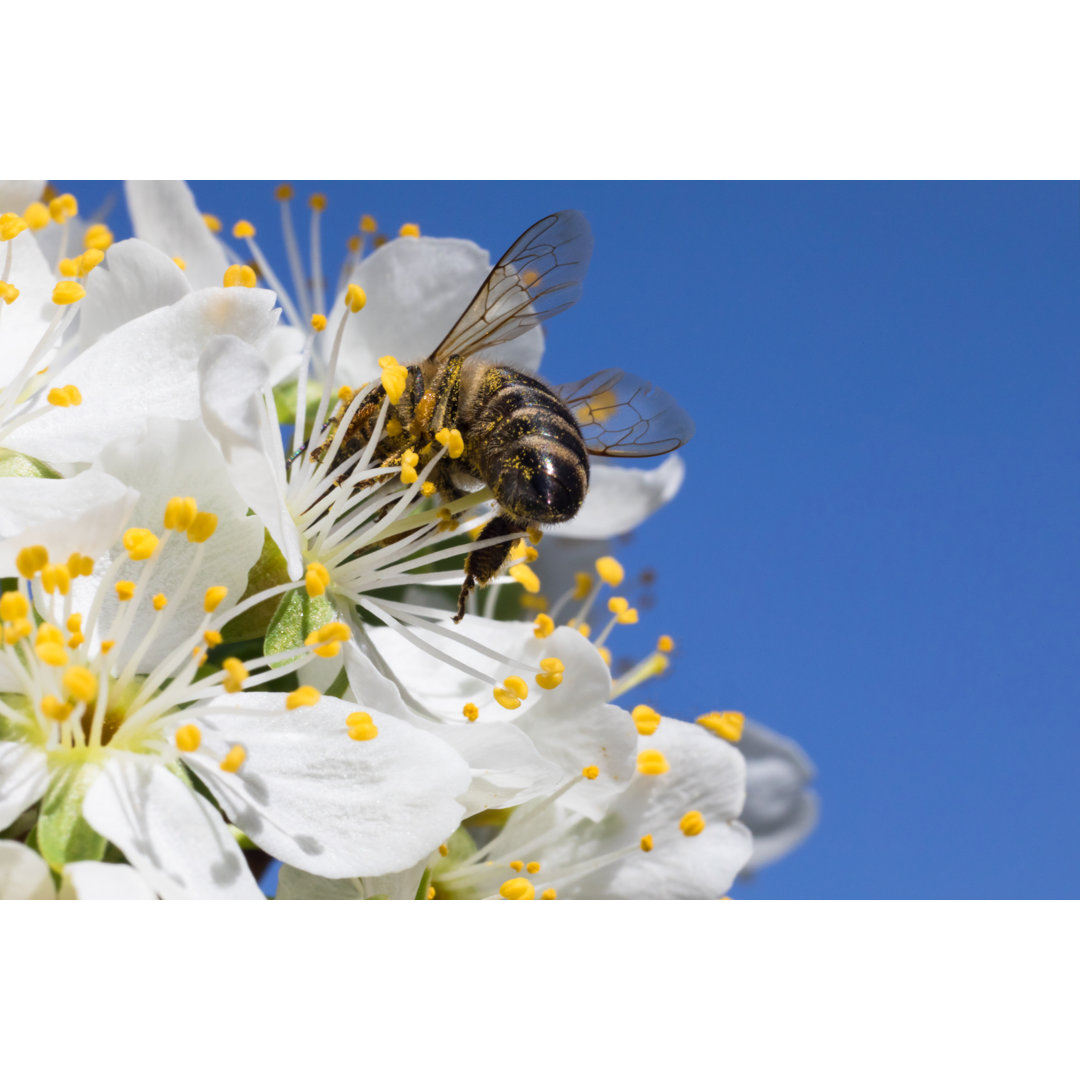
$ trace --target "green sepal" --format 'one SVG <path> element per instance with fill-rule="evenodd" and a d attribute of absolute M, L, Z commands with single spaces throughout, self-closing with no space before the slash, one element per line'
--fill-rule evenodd
<path fill-rule="evenodd" d="M 81 762 L 59 770 L 53 775 L 42 803 L 37 825 L 36 839 L 41 855 L 53 870 L 60 870 L 66 863 L 86 860 L 99 861 L 104 856 L 106 839 L 94 831 L 83 818 L 81 808 L 87 791 L 100 774 L 100 769 Z"/>
<path fill-rule="evenodd" d="M 5 477 L 51 479 L 58 479 L 62 476 L 50 466 L 36 458 L 7 449 L 0 449 L 0 477 Z"/>
<path fill-rule="evenodd" d="M 332 603 L 324 596 L 310 597 L 304 589 L 297 589 L 282 598 L 266 632 L 265 652 L 267 656 L 301 647 L 309 634 L 335 619 L 337 613 Z"/>
<path fill-rule="evenodd" d="M 425 870 L 418 886 L 417 892 L 414 899 L 419 900 L 426 899 L 429 884 L 432 874 L 432 870 L 430 867 Z"/>
<path fill-rule="evenodd" d="M 289 577 L 286 559 L 268 532 L 264 532 L 264 542 L 259 558 L 249 571 L 247 585 L 242 600 L 264 590 L 289 581 Z M 278 597 L 271 597 L 228 622 L 221 630 L 224 642 L 233 642 L 259 638 L 266 632 L 279 606 Z"/>

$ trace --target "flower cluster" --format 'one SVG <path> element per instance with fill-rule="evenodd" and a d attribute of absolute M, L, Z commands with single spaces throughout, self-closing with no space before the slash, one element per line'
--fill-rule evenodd
<path fill-rule="evenodd" d="M 103 223 L 82 221 L 75 197 L 31 182 L 0 185 L 0 898 L 264 898 L 258 874 L 279 862 L 277 898 L 713 898 L 725 895 L 738 874 L 782 855 L 814 826 L 810 765 L 795 746 L 733 712 L 709 713 L 688 724 L 632 700 L 639 686 L 668 667 L 671 640 L 615 678 L 607 641 L 639 616 L 619 589 L 624 572 L 607 545 L 676 495 L 683 473 L 677 457 L 652 470 L 594 467 L 589 494 L 578 518 L 546 538 L 523 529 L 496 579 L 473 596 L 465 619 L 452 620 L 465 558 L 493 543 L 479 535 L 497 511 L 487 488 L 448 497 L 435 470 L 463 453 L 461 432 L 437 430 L 426 456 L 380 450 L 402 430 L 397 407 L 409 364 L 431 354 L 489 272 L 489 255 L 470 241 L 422 237 L 412 224 L 387 241 L 365 215 L 333 287 L 322 274 L 321 196 L 310 199 L 309 267 L 302 258 L 288 185 L 277 189 L 292 293 L 258 244 L 250 222 L 236 222 L 230 241 L 182 183 L 128 183 L 125 193 L 136 236 L 118 241 Z M 528 331 L 499 360 L 535 372 L 544 339 Z"/>

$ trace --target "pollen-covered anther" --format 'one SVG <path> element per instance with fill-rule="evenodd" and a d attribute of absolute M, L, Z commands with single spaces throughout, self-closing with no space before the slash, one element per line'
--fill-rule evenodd
<path fill-rule="evenodd" d="M 123 536 L 123 545 L 131 561 L 145 561 L 152 556 L 158 545 L 158 537 L 148 529 L 136 527 L 126 530 Z"/>
<path fill-rule="evenodd" d="M 367 299 L 365 290 L 357 284 L 353 283 L 347 287 L 345 294 L 345 303 L 348 309 L 352 313 L 359 313 L 366 305 Z"/>
<path fill-rule="evenodd" d="M 63 223 L 78 214 L 78 204 L 76 199 L 71 193 L 65 193 L 52 198 L 48 204 L 48 210 L 53 220 L 58 223 Z"/>
<path fill-rule="evenodd" d="M 316 333 L 320 333 L 326 329 L 327 323 L 326 316 L 320 313 L 316 313 L 311 316 L 310 324 Z"/>
<path fill-rule="evenodd" d="M 83 244 L 85 248 L 103 252 L 109 248 L 114 241 L 114 234 L 104 223 L 97 223 L 90 226 L 84 235 Z"/>
<path fill-rule="evenodd" d="M 275 198 L 280 201 L 286 201 L 291 200 L 294 196 L 294 189 L 292 184 L 288 183 L 282 183 L 275 188 Z"/>
<path fill-rule="evenodd" d="M 429 885 L 426 893 L 426 900 L 434 900 L 437 894 L 434 886 Z"/>
<path fill-rule="evenodd" d="M 0 595 L 0 619 L 6 622 L 13 622 L 18 619 L 26 618 L 29 613 L 29 601 L 23 593 L 15 591 L 8 591 Z"/>
<path fill-rule="evenodd" d="M 182 272 L 186 270 L 186 261 L 183 257 L 179 256 L 173 256 L 172 260 Z"/>
<path fill-rule="evenodd" d="M 104 260 L 104 252 L 96 248 L 88 248 L 80 257 L 77 264 L 77 276 L 85 278 L 95 268 Z"/>
<path fill-rule="evenodd" d="M 13 239 L 26 229 L 28 225 L 27 221 L 21 216 L 11 212 L 0 214 L 0 241 L 9 241 Z"/>
<path fill-rule="evenodd" d="M 177 748 L 183 753 L 191 753 L 197 750 L 201 744 L 201 730 L 197 725 L 190 723 L 178 728 L 174 737 Z"/>
<path fill-rule="evenodd" d="M 530 900 L 535 898 L 535 887 L 525 878 L 517 877 L 508 880 L 501 885 L 499 891 L 500 896 L 508 900 Z"/>
<path fill-rule="evenodd" d="M 340 404 L 347 407 L 351 403 L 355 396 L 355 391 L 347 385 L 342 385 L 337 392 L 337 397 Z"/>
<path fill-rule="evenodd" d="M 449 853 L 449 849 L 447 844 L 444 843 L 439 845 L 438 850 L 441 857 L 446 857 Z"/>
<path fill-rule="evenodd" d="M 39 200 L 28 205 L 21 215 L 31 230 L 38 231 L 51 223 L 51 216 L 46 205 Z"/>
<path fill-rule="evenodd" d="M 746 717 L 741 712 L 733 711 L 713 712 L 697 717 L 696 723 L 717 736 L 736 743 L 741 737 Z"/>
<path fill-rule="evenodd" d="M 72 703 L 62 701 L 53 694 L 46 694 L 40 701 L 41 712 L 49 719 L 61 723 L 67 719 L 74 707 Z"/>
<path fill-rule="evenodd" d="M 314 687 L 307 685 L 298 688 L 287 695 L 286 700 L 286 708 L 291 711 L 303 707 L 313 706 L 321 700 L 321 694 Z"/>
<path fill-rule="evenodd" d="M 214 612 L 226 596 L 228 592 L 227 586 L 212 586 L 207 589 L 204 595 L 204 610 L 208 613 Z"/>
<path fill-rule="evenodd" d="M 232 231 L 232 235 L 238 239 L 244 239 L 253 237 L 257 234 L 254 226 L 249 220 L 241 219 L 234 224 Z"/>
<path fill-rule="evenodd" d="M 637 759 L 637 771 L 645 775 L 661 775 L 667 772 L 670 767 L 664 754 L 660 750 L 650 749 L 639 752 Z"/>
<path fill-rule="evenodd" d="M 68 663 L 68 653 L 61 642 L 47 639 L 43 641 L 39 634 L 38 639 L 34 646 L 36 655 L 46 665 L 54 667 L 61 667 Z"/>
<path fill-rule="evenodd" d="M 541 612 L 534 621 L 534 636 L 539 639 L 543 639 L 549 636 L 554 632 L 555 626 L 554 622 L 551 617 Z"/>
<path fill-rule="evenodd" d="M 57 387 L 50 390 L 47 396 L 47 403 L 60 407 L 76 406 L 82 404 L 82 394 L 75 385 L 69 385 L 62 387 Z"/>
<path fill-rule="evenodd" d="M 216 514 L 206 511 L 198 511 L 186 531 L 186 536 L 189 542 L 196 543 L 205 543 L 216 531 L 218 519 Z"/>
<path fill-rule="evenodd" d="M 310 633 L 305 640 L 305 646 L 314 646 L 315 654 L 326 659 L 335 657 L 340 653 L 341 643 L 348 641 L 352 635 L 347 625 L 339 621 L 333 621 Z"/>
<path fill-rule="evenodd" d="M 408 372 L 393 356 L 384 356 L 378 360 L 379 367 L 382 369 L 381 382 L 390 404 L 394 406 L 398 404 L 407 384 Z"/>
<path fill-rule="evenodd" d="M 520 872 L 524 867 L 524 861 L 520 860 L 514 860 L 509 863 L 509 868 L 516 872 Z"/>
<path fill-rule="evenodd" d="M 324 595 L 330 583 L 330 575 L 323 564 L 314 561 L 306 566 L 305 577 L 305 588 L 308 596 L 313 598 Z"/>
<path fill-rule="evenodd" d="M 470 702 L 464 706 L 462 711 L 464 716 L 468 722 L 474 722 L 477 720 L 479 713 L 478 707 L 474 703 Z"/>
<path fill-rule="evenodd" d="M 208 648 L 213 648 L 221 644 L 223 640 L 222 634 L 218 630 L 208 629 L 203 634 L 204 641 Z"/>
<path fill-rule="evenodd" d="M 227 693 L 236 693 L 242 690 L 244 682 L 250 673 L 240 660 L 234 657 L 226 657 L 223 662 L 223 667 L 226 673 L 223 685 Z"/>
<path fill-rule="evenodd" d="M 77 302 L 85 297 L 86 293 L 83 286 L 73 281 L 60 281 L 54 287 L 51 300 L 58 306 L 66 306 Z"/>
<path fill-rule="evenodd" d="M 386 422 L 385 427 L 386 434 L 391 437 L 396 437 L 400 435 L 403 429 L 400 421 L 391 416 Z"/>
<path fill-rule="evenodd" d="M 399 236 L 417 238 L 420 236 L 420 229 L 418 224 L 414 223 L 403 223 L 399 230 Z"/>
<path fill-rule="evenodd" d="M 65 277 L 73 278 L 79 276 L 79 263 L 74 257 L 69 257 L 60 260 L 58 264 L 58 272 Z"/>
<path fill-rule="evenodd" d="M 219 233 L 222 229 L 222 222 L 216 215 L 209 213 L 203 213 L 202 218 L 209 230 L 214 233 Z"/>
<path fill-rule="evenodd" d="M 555 689 L 562 683 L 565 666 L 562 661 L 554 657 L 541 659 L 540 664 L 542 672 L 535 677 L 535 681 L 542 689 L 549 690 Z"/>
<path fill-rule="evenodd" d="M 198 512 L 196 498 L 175 496 L 168 501 L 163 518 L 164 529 L 172 531 L 185 532 L 192 525 Z"/>
<path fill-rule="evenodd" d="M 66 564 L 56 564 L 48 563 L 41 571 L 41 583 L 46 593 L 51 594 L 58 592 L 62 595 L 67 595 L 70 588 L 71 576 Z"/>
<path fill-rule="evenodd" d="M 660 714 L 650 707 L 643 704 L 634 707 L 631 713 L 639 735 L 646 736 L 652 735 L 657 729 L 661 720 Z"/>
<path fill-rule="evenodd" d="M 638 613 L 636 609 L 630 607 L 629 602 L 623 597 L 616 596 L 609 599 L 608 604 L 608 608 L 616 617 L 616 621 L 620 624 L 632 624 L 638 622 Z"/>
<path fill-rule="evenodd" d="M 694 810 L 685 814 L 679 822 L 679 829 L 687 836 L 695 836 L 700 834 L 706 827 L 706 822 L 701 812 Z"/>
<path fill-rule="evenodd" d="M 67 559 L 67 566 L 72 579 L 82 576 L 90 576 L 93 571 L 94 561 L 90 556 L 74 553 Z"/>
<path fill-rule="evenodd" d="M 359 711 L 349 714 L 346 721 L 349 737 L 356 741 L 367 741 L 374 738 L 378 735 L 378 729 L 369 713 Z"/>
<path fill-rule="evenodd" d="M 446 447 L 448 456 L 453 459 L 461 457 L 464 452 L 464 446 L 463 439 L 460 433 L 457 429 L 450 429 L 444 428 L 436 433 L 436 439 L 441 445 Z"/>
<path fill-rule="evenodd" d="M 4 628 L 3 637 L 4 644 L 8 645 L 12 645 L 30 636 L 33 632 L 33 625 L 28 618 L 17 618 Z"/>
<path fill-rule="evenodd" d="M 220 770 L 233 773 L 237 773 L 245 761 L 247 756 L 246 751 L 241 745 L 237 744 L 232 746 L 220 764 Z"/>
<path fill-rule="evenodd" d="M 599 774 L 599 768 L 595 764 L 584 767 L 582 770 L 582 775 L 585 779 L 594 780 L 598 778 Z"/>
<path fill-rule="evenodd" d="M 674 649 L 674 641 L 670 636 L 665 634 L 660 636 L 657 642 L 656 647 L 657 651 L 664 653 L 671 653 Z"/>
<path fill-rule="evenodd" d="M 528 694 L 528 686 L 523 678 L 516 676 L 510 676 L 504 680 L 504 684 L 496 687 L 493 691 L 493 695 L 496 702 L 510 711 L 519 707 Z"/>
<path fill-rule="evenodd" d="M 436 493 L 436 487 L 434 483 L 430 481 L 425 481 L 421 486 L 421 494 L 426 497 L 430 497 Z"/>
<path fill-rule="evenodd" d="M 362 233 L 372 234 L 376 232 L 378 227 L 376 219 L 371 214 L 364 214 L 361 218 L 359 224 L 359 228 Z"/>
<path fill-rule="evenodd" d="M 15 301 L 20 294 L 20 290 L 10 283 L 4 281 L 0 281 L 0 300 L 9 305 Z"/>
<path fill-rule="evenodd" d="M 557 899 L 557 890 L 553 888 L 549 888 L 542 891 L 541 896 L 541 900 L 553 900 Z"/>
<path fill-rule="evenodd" d="M 134 596 L 136 588 L 136 583 L 128 580 L 117 581 L 114 586 L 117 597 L 122 602 L 130 601 Z"/>
<path fill-rule="evenodd" d="M 653 838 L 651 834 L 646 834 L 640 838 L 640 847 L 643 852 L 649 852 L 653 850 Z"/>
<path fill-rule="evenodd" d="M 625 571 L 621 564 L 613 556 L 604 556 L 596 560 L 595 565 L 596 570 L 602 581 L 611 587 L 618 587 L 624 579 Z"/>
<path fill-rule="evenodd" d="M 313 193 L 308 200 L 308 205 L 313 211 L 320 212 L 325 211 L 327 204 L 327 198 L 325 194 L 319 193 Z"/>
<path fill-rule="evenodd" d="M 415 483 L 418 479 L 418 474 L 415 466 L 419 464 L 419 457 L 414 451 L 406 450 L 402 456 L 402 461 L 400 477 L 402 484 L 409 484 Z"/>
<path fill-rule="evenodd" d="M 593 582 L 592 576 L 588 573 L 579 571 L 575 573 L 575 583 L 574 590 L 572 595 L 574 600 L 584 600 L 589 594 L 592 588 Z"/>
<path fill-rule="evenodd" d="M 535 861 L 531 861 L 525 865 L 526 873 L 535 874 L 541 870 L 541 864 Z"/>
<path fill-rule="evenodd" d="M 534 571 L 522 562 L 510 567 L 506 573 L 517 582 L 530 594 L 534 595 L 539 593 L 541 588 L 540 580 Z"/>
<path fill-rule="evenodd" d="M 49 562 L 47 549 L 41 545 L 32 545 L 21 549 L 16 556 L 16 567 L 19 574 L 27 579 L 31 579 Z"/>
<path fill-rule="evenodd" d="M 98 680 L 90 670 L 81 666 L 72 666 L 66 670 L 62 678 L 62 685 L 69 695 L 79 701 L 89 702 L 96 696 L 98 687 Z"/>
<path fill-rule="evenodd" d="M 244 287 L 251 288 L 255 287 L 257 279 L 254 269 L 246 264 L 233 264 L 228 267 L 223 277 L 223 286 L 228 287 Z"/>
<path fill-rule="evenodd" d="M 573 627 L 585 638 L 589 638 L 591 631 L 591 627 L 588 623 L 582 622 Z"/>

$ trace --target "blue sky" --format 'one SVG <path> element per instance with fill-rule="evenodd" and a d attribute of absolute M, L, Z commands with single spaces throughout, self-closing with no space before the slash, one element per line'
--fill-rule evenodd
<path fill-rule="evenodd" d="M 1080 893 L 1075 826 L 1080 817 L 1077 632 L 1080 513 L 1077 502 L 1080 201 L 1075 183 L 364 183 L 297 184 L 329 195 L 323 233 L 330 278 L 361 213 L 372 213 L 391 235 L 403 221 L 417 222 L 426 234 L 471 237 L 497 255 L 527 226 L 555 208 L 580 207 L 591 220 L 597 246 L 581 304 L 551 322 L 543 372 L 559 383 L 614 364 L 641 374 L 673 391 L 697 422 L 697 436 L 684 450 L 688 476 L 681 496 L 617 550 L 632 575 L 656 571 L 647 617 L 612 642 L 617 655 L 640 656 L 663 631 L 680 645 L 671 672 L 640 695 L 670 715 L 690 718 L 715 708 L 737 708 L 799 741 L 816 763 L 823 814 L 818 830 L 801 849 L 736 891 L 742 897 L 902 898 L 1077 897 Z M 195 182 L 199 204 L 230 224 L 241 215 L 257 223 L 260 242 L 282 270 L 273 183 Z M 89 211 L 119 184 L 63 182 Z M 119 234 L 128 232 L 121 199 L 107 220 Z"/>

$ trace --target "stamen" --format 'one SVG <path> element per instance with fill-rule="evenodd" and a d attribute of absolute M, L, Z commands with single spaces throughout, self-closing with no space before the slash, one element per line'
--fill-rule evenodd
<path fill-rule="evenodd" d="M 201 511 L 196 514 L 194 519 L 186 531 L 186 535 L 189 542 L 200 544 L 204 543 L 215 533 L 218 519 L 216 514 L 209 512 Z"/>
<path fill-rule="evenodd" d="M 152 556 L 158 545 L 158 539 L 150 530 L 143 528 L 130 528 L 123 534 L 123 544 L 131 561 L 144 561 Z"/>
<path fill-rule="evenodd" d="M 106 224 L 100 223 L 89 226 L 84 236 L 83 247 L 98 250 L 103 252 L 109 248 L 114 241 L 114 235 Z"/>
<path fill-rule="evenodd" d="M 228 752 L 220 764 L 220 770 L 233 773 L 237 773 L 246 759 L 246 751 L 241 745 L 233 745 Z"/>
<path fill-rule="evenodd" d="M 9 212 L 0 215 L 0 241 L 9 241 L 13 239 L 26 229 L 28 225 L 27 221 L 20 216 L 14 213 Z"/>
<path fill-rule="evenodd" d="M 510 868 L 516 872 L 520 872 L 524 867 L 525 863 L 521 860 L 514 860 L 508 864 Z"/>
<path fill-rule="evenodd" d="M 85 703 L 91 701 L 97 693 L 98 683 L 97 679 L 88 668 L 80 666 L 72 666 L 65 671 L 62 680 L 62 684 L 69 694 L 76 699 Z"/>
<path fill-rule="evenodd" d="M 208 613 L 214 612 L 227 595 L 228 589 L 224 586 L 214 586 L 207 589 L 204 595 L 204 610 Z"/>
<path fill-rule="evenodd" d="M 541 894 L 541 900 L 553 900 L 557 899 L 557 891 L 553 888 L 546 888 Z"/>
<path fill-rule="evenodd" d="M 706 827 L 706 822 L 702 814 L 698 811 L 694 810 L 687 813 L 683 816 L 679 823 L 680 830 L 687 836 L 695 836 L 700 834 Z"/>
<path fill-rule="evenodd" d="M 286 708 L 291 711 L 303 707 L 314 706 L 321 698 L 321 694 L 312 686 L 305 685 L 291 692 L 286 699 Z"/>
<path fill-rule="evenodd" d="M 20 294 L 20 290 L 13 285 L 4 281 L 0 281 L 0 300 L 9 305 L 15 301 Z"/>
<path fill-rule="evenodd" d="M 640 751 L 637 757 L 637 771 L 646 775 L 661 775 L 667 772 L 670 767 L 665 756 L 661 751 L 654 749 Z"/>
<path fill-rule="evenodd" d="M 61 388 L 54 388 L 49 391 L 46 400 L 54 406 L 62 407 L 79 406 L 82 402 L 81 393 L 76 386 L 70 384 Z"/>
<path fill-rule="evenodd" d="M 85 297 L 85 289 L 75 281 L 60 281 L 54 288 L 52 296 L 52 302 L 58 306 L 65 306 L 73 304 Z"/>
<path fill-rule="evenodd" d="M 16 558 L 16 566 L 20 575 L 30 580 L 48 563 L 48 556 L 47 549 L 41 545 L 33 545 L 20 550 Z"/>
<path fill-rule="evenodd" d="M 242 690 L 244 681 L 248 678 L 249 674 L 248 670 L 240 660 L 234 657 L 228 657 L 223 662 L 223 667 L 227 674 L 223 682 L 223 686 L 227 693 L 235 693 Z"/>
<path fill-rule="evenodd" d="M 417 238 L 420 236 L 420 229 L 418 224 L 414 223 L 403 223 L 399 230 L 399 236 Z"/>
<path fill-rule="evenodd" d="M 535 898 L 535 888 L 527 879 L 518 877 L 508 880 L 500 886 L 499 893 L 504 899 L 513 900 L 530 900 Z"/>
<path fill-rule="evenodd" d="M 595 565 L 597 573 L 604 582 L 614 588 L 621 584 L 625 576 L 624 568 L 616 559 L 610 556 L 604 556 L 596 560 Z"/>
<path fill-rule="evenodd" d="M 477 720 L 479 713 L 478 707 L 474 703 L 470 702 L 463 707 L 463 714 L 468 722 L 474 722 Z"/>
<path fill-rule="evenodd" d="M 582 769 L 582 774 L 585 779 L 594 780 L 598 778 L 599 774 L 599 768 L 595 765 L 589 765 Z"/>
<path fill-rule="evenodd" d="M 508 568 L 507 573 L 529 593 L 534 595 L 540 593 L 541 585 L 539 578 L 531 568 L 523 564 L 517 564 Z"/>
<path fill-rule="evenodd" d="M 115 582 L 115 589 L 118 599 L 122 602 L 130 601 L 134 596 L 136 589 L 136 583 L 129 580 L 124 580 Z"/>
<path fill-rule="evenodd" d="M 196 725 L 191 723 L 176 729 L 175 740 L 178 749 L 185 753 L 191 753 L 197 750 L 201 744 L 201 729 Z"/>
<path fill-rule="evenodd" d="M 639 735 L 646 736 L 652 735 L 656 730 L 661 720 L 660 715 L 647 705 L 642 704 L 634 707 L 631 713 Z"/>
<path fill-rule="evenodd" d="M 741 737 L 746 717 L 741 712 L 733 711 L 724 712 L 713 712 L 698 717 L 695 722 L 716 735 L 732 742 L 738 742 Z"/>
<path fill-rule="evenodd" d="M 305 575 L 305 586 L 308 596 L 313 598 L 324 595 L 331 579 L 329 573 L 322 563 L 313 562 L 308 564 Z"/>
<path fill-rule="evenodd" d="M 674 649 L 674 641 L 670 636 L 665 634 L 658 639 L 656 647 L 657 651 L 664 653 L 671 653 Z"/>
<path fill-rule="evenodd" d="M 193 523 L 197 513 L 197 503 L 195 498 L 175 496 L 169 500 L 164 514 L 163 525 L 166 530 L 181 532 L 186 532 Z"/>
<path fill-rule="evenodd" d="M 549 636 L 554 632 L 555 624 L 551 617 L 541 612 L 534 621 L 534 636 L 540 640 Z"/>
<path fill-rule="evenodd" d="M 653 838 L 651 834 L 642 835 L 640 842 L 640 847 L 643 852 L 649 852 L 653 850 Z"/>
<path fill-rule="evenodd" d="M 32 231 L 38 231 L 47 226 L 51 221 L 51 217 L 45 204 L 38 202 L 33 202 L 23 212 L 22 216 Z"/>
<path fill-rule="evenodd" d="M 223 278 L 223 286 L 228 287 L 246 287 L 251 288 L 255 287 L 257 280 L 254 270 L 249 265 L 233 264 L 227 268 Z"/>
<path fill-rule="evenodd" d="M 536 675 L 535 680 L 542 689 L 553 690 L 561 684 L 565 667 L 562 661 L 557 658 L 552 657 L 543 659 L 539 662 L 543 673 Z"/>
<path fill-rule="evenodd" d="M 349 737 L 357 741 L 365 741 L 375 738 L 378 734 L 378 730 L 370 714 L 363 712 L 353 712 L 347 718 L 347 725 Z"/>

